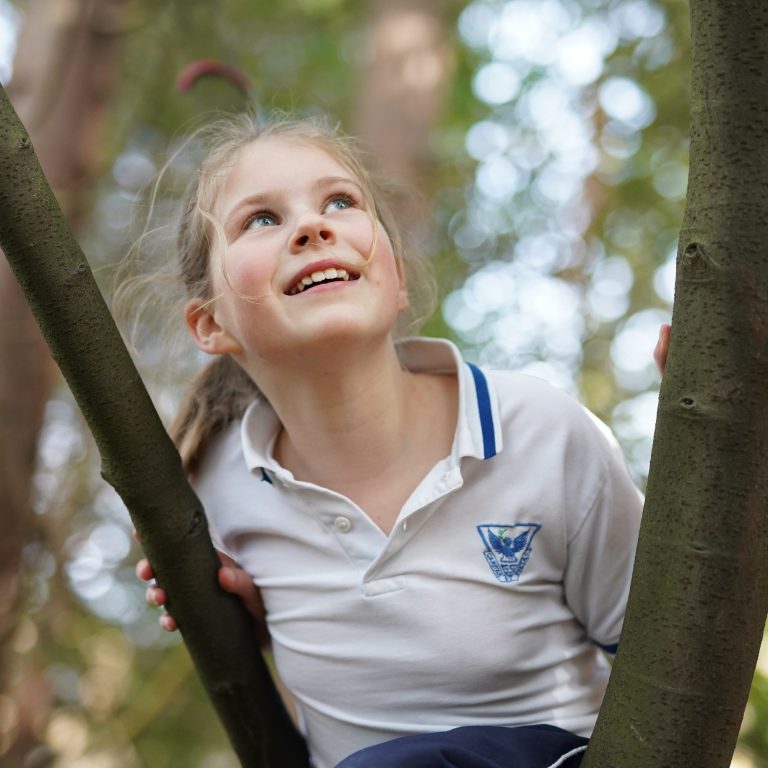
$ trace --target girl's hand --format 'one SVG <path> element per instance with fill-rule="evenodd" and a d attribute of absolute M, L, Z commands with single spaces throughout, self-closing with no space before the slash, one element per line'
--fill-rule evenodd
<path fill-rule="evenodd" d="M 671 326 L 668 324 L 663 324 L 660 329 L 659 337 L 653 355 L 660 372 L 663 375 L 666 363 L 669 347 L 671 335 Z"/>
<path fill-rule="evenodd" d="M 265 622 L 265 611 L 260 592 L 249 575 L 230 557 L 218 552 L 222 565 L 218 572 L 218 583 L 224 591 L 237 595 L 256 622 L 258 642 L 261 647 L 269 647 L 269 637 Z M 152 582 L 146 590 L 146 602 L 152 606 L 164 607 L 167 602 L 167 593 L 159 586 Z M 153 582 L 154 573 L 147 559 L 141 559 L 136 565 L 136 574 L 142 581 Z M 176 621 L 165 609 L 160 617 L 159 622 L 162 628 L 170 632 L 178 629 Z"/>

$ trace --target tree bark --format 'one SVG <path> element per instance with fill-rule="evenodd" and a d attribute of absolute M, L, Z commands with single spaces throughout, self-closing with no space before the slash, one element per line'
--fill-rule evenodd
<path fill-rule="evenodd" d="M 218 560 L 211 544 L 203 509 L 184 476 L 177 453 L 155 411 L 107 309 L 85 259 L 66 224 L 36 160 L 29 137 L 0 88 L 0 243 L 51 349 L 93 433 L 102 456 L 102 474 L 124 500 L 156 574 L 170 596 L 170 606 L 205 687 L 244 766 L 258 768 L 308 765 L 306 749 L 282 706 L 267 669 L 256 647 L 252 622 L 238 598 L 223 593 L 217 585 Z"/>
<path fill-rule="evenodd" d="M 768 611 L 768 300 L 768 7 L 763 0 L 691 0 L 692 51 L 691 138 L 689 188 L 678 256 L 672 344 L 661 391 L 646 504 L 628 609 L 609 688 L 582 768 L 725 768 L 731 762 Z"/>

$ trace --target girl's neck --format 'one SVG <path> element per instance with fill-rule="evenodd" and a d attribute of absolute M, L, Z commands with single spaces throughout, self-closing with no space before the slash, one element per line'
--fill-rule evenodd
<path fill-rule="evenodd" d="M 276 445 L 276 458 L 301 479 L 314 480 L 347 474 L 356 466 L 361 469 L 369 462 L 381 462 L 398 455 L 402 447 L 410 412 L 409 397 L 412 375 L 402 369 L 392 343 L 387 343 L 367 350 L 353 359 L 334 359 L 332 365 L 271 372 L 261 386 L 284 427 Z"/>
<path fill-rule="evenodd" d="M 275 446 L 275 458 L 299 480 L 316 483 L 344 494 L 361 506 L 383 530 L 388 531 L 406 499 L 430 468 L 449 453 L 455 428 L 457 388 L 455 377 L 414 374 L 402 369 L 393 345 L 388 341 L 383 345 L 368 349 L 347 366 L 337 359 L 333 370 L 306 369 L 258 378 L 258 383 L 274 408 L 283 426 Z M 391 495 L 385 502 L 383 488 Z"/>

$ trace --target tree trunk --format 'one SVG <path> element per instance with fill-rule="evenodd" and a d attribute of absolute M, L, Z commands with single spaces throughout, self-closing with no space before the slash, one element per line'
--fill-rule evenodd
<path fill-rule="evenodd" d="M 679 247 L 672 345 L 662 387 L 644 518 L 625 625 L 606 698 L 582 768 L 724 768 L 730 764 L 750 686 L 768 609 L 768 182 L 768 6 L 764 0 L 691 0 L 692 52 L 691 150 L 688 198 Z"/>
<path fill-rule="evenodd" d="M 401 231 L 409 234 L 415 247 L 422 246 L 429 234 L 431 202 L 430 168 L 429 135 L 443 107 L 445 91 L 454 67 L 453 52 L 445 29 L 454 14 L 443 0 L 374 0 L 370 4 L 371 17 L 366 33 L 366 59 L 357 105 L 355 132 L 369 148 L 379 170 L 408 191 L 407 200 L 395 190 L 394 202 Z"/>
<path fill-rule="evenodd" d="M 36 160 L 31 142 L 0 88 L 0 243 L 51 349 L 93 433 L 102 456 L 103 475 L 117 490 L 130 512 L 145 551 L 170 598 L 169 604 L 205 687 L 244 766 L 258 768 L 308 765 L 306 750 L 283 707 L 256 646 L 252 621 L 237 597 L 223 593 L 217 585 L 218 561 L 210 541 L 204 512 L 183 473 L 177 453 L 153 407 L 102 298 L 85 259 L 66 224 Z"/>

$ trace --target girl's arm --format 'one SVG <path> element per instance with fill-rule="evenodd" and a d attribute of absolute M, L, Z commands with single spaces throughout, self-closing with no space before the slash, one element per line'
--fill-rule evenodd
<path fill-rule="evenodd" d="M 257 636 L 260 648 L 269 648 L 270 640 L 265 621 L 265 611 L 260 592 L 249 575 L 230 557 L 220 552 L 218 552 L 222 565 L 218 573 L 219 584 L 223 590 L 239 597 L 250 614 L 254 617 L 257 630 Z M 151 605 L 162 607 L 167 603 L 167 594 L 158 584 L 150 583 L 146 592 L 146 601 Z M 154 573 L 147 559 L 141 559 L 136 566 L 137 577 L 146 582 L 154 582 Z M 159 620 L 160 625 L 167 631 L 175 631 L 178 627 L 174 619 L 167 611 L 163 611 Z"/>

